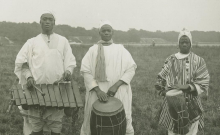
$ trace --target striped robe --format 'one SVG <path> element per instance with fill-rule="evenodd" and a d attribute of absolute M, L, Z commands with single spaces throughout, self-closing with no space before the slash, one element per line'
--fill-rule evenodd
<path fill-rule="evenodd" d="M 166 84 L 168 88 L 175 84 L 179 84 L 183 85 L 188 84 L 194 85 L 196 89 L 196 91 L 191 92 L 188 96 L 197 103 L 202 112 L 204 111 L 201 102 L 200 98 L 198 95 L 204 92 L 208 93 L 209 81 L 209 75 L 204 59 L 195 54 L 191 52 L 190 53 L 187 57 L 186 57 L 182 59 L 177 59 L 174 53 L 173 55 L 172 55 L 167 58 L 163 67 L 160 73 L 159 74 L 160 77 L 166 80 Z M 169 130 L 173 131 L 174 127 L 174 123 L 168 111 L 168 106 L 166 97 L 165 96 L 163 101 L 162 108 L 162 109 L 160 113 L 159 120 L 159 125 L 163 126 Z M 203 129 L 204 125 L 204 123 L 203 114 L 201 113 L 193 122 L 199 120 L 199 130 Z"/>

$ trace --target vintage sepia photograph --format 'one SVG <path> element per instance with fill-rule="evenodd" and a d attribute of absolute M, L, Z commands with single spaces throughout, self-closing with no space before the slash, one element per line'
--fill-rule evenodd
<path fill-rule="evenodd" d="M 215 0 L 0 0 L 0 135 L 220 135 L 220 0 Z"/>

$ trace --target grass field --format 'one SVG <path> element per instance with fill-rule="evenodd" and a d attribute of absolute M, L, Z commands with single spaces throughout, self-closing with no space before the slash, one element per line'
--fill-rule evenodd
<path fill-rule="evenodd" d="M 156 81 L 156 77 L 161 68 L 166 57 L 178 51 L 177 47 L 163 47 L 127 46 L 125 47 L 129 50 L 138 66 L 136 73 L 131 83 L 133 94 L 133 124 L 135 132 L 135 135 L 166 135 L 166 130 L 162 128 L 157 126 L 157 122 L 154 119 L 156 115 L 162 100 L 161 97 L 157 96 L 155 93 L 154 85 Z M 22 135 L 23 119 L 19 114 L 18 108 L 14 107 L 11 114 L 6 114 L 5 111 L 8 105 L 8 102 L 10 98 L 9 91 L 8 91 L 11 86 L 15 76 L 13 73 L 14 67 L 14 61 L 17 54 L 21 46 L 0 46 L 0 135 L 8 134 L 13 135 Z M 210 82 L 209 95 L 207 101 L 202 95 L 202 102 L 204 106 L 205 110 L 205 135 L 220 135 L 220 97 L 219 99 L 220 91 L 219 92 L 220 84 L 220 47 L 197 47 L 192 49 L 194 52 L 205 59 L 211 78 Z M 80 66 L 82 57 L 84 56 L 88 49 L 88 46 L 73 46 L 72 49 L 77 61 L 77 68 L 75 69 L 73 77 L 77 81 L 80 88 L 81 95 L 84 100 L 85 90 L 83 79 L 79 73 Z M 79 118 L 74 127 L 75 131 L 74 135 L 79 135 L 80 128 L 83 120 L 83 107 L 79 112 Z M 62 135 L 68 135 L 67 131 L 68 127 L 64 127 Z M 200 132 L 199 135 L 203 133 Z"/>

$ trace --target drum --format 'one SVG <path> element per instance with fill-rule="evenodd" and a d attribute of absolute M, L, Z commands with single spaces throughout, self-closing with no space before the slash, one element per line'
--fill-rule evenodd
<path fill-rule="evenodd" d="M 192 125 L 193 120 L 198 119 L 200 114 L 201 114 L 201 110 L 199 108 L 198 104 L 195 103 L 198 103 L 188 97 L 190 96 L 188 95 L 187 95 L 180 90 L 178 90 L 174 89 L 167 92 L 166 93 L 166 98 L 168 106 L 168 110 L 171 117 L 174 123 L 174 128 L 173 132 L 179 134 L 187 134 L 189 131 L 189 127 L 191 123 Z"/>
<path fill-rule="evenodd" d="M 125 135 L 126 131 L 126 125 L 127 125 L 126 121 L 126 117 L 122 102 L 118 99 L 113 97 L 109 97 L 109 100 L 106 102 L 100 102 L 99 100 L 95 101 L 92 107 L 91 117 L 90 121 L 91 135 Z"/>

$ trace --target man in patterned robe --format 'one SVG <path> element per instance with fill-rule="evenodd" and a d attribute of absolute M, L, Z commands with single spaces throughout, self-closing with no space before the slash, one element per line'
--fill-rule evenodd
<path fill-rule="evenodd" d="M 196 135 L 199 129 L 203 129 L 204 125 L 203 113 L 203 109 L 199 95 L 204 92 L 208 93 L 209 81 L 210 77 L 204 59 L 197 55 L 191 52 L 192 44 L 192 37 L 190 32 L 185 29 L 180 32 L 178 39 L 179 48 L 179 52 L 170 56 L 166 59 L 165 63 L 161 71 L 158 75 L 158 80 L 164 80 L 166 86 L 161 92 L 160 90 L 161 95 L 165 96 L 162 107 L 162 109 L 159 118 L 159 124 L 164 127 L 168 130 L 168 135 Z M 176 89 L 174 90 L 179 90 L 187 101 L 189 105 L 187 105 L 189 114 L 189 119 L 186 125 L 188 131 L 184 133 L 177 125 L 179 124 L 178 121 L 175 121 L 172 116 L 178 115 L 174 110 L 172 110 L 169 104 L 168 97 L 166 97 L 167 91 Z M 158 89 L 162 88 L 157 85 L 156 84 L 156 88 Z M 174 103 L 179 101 L 171 101 Z"/>

